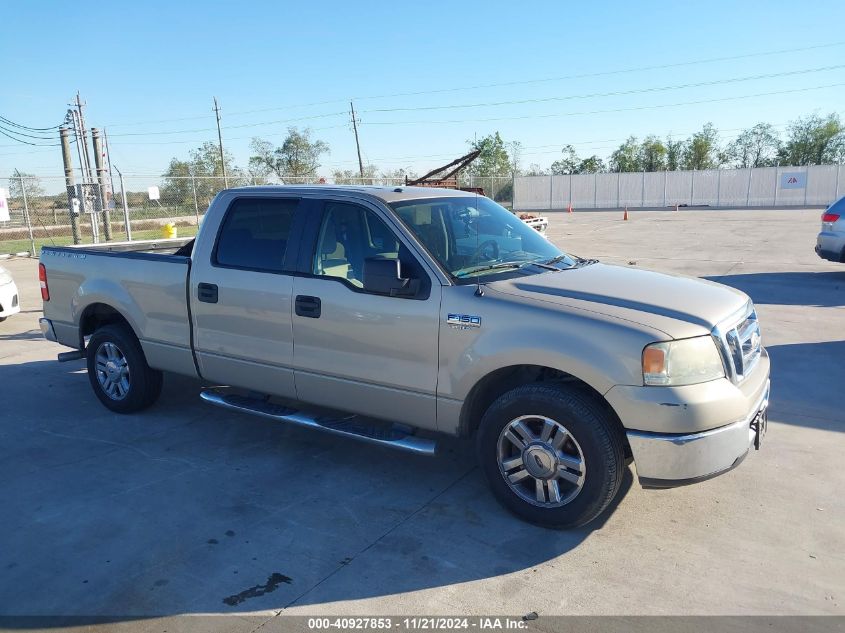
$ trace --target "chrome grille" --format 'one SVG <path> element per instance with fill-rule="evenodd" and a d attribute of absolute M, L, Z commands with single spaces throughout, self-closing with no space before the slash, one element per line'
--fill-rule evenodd
<path fill-rule="evenodd" d="M 762 349 L 760 329 L 756 311 L 750 301 L 737 321 L 735 316 L 730 319 L 723 325 L 718 326 L 713 333 L 714 337 L 719 345 L 725 363 L 726 371 L 733 382 L 738 383 L 745 379 L 753 370 L 760 358 Z"/>

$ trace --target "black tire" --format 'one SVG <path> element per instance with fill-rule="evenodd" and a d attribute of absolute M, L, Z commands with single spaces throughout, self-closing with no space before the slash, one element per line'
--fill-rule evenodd
<path fill-rule="evenodd" d="M 612 501 L 620 489 L 625 468 L 624 435 L 620 425 L 593 396 L 578 389 L 545 383 L 520 386 L 500 396 L 484 413 L 477 435 L 477 447 L 479 462 L 494 495 L 503 506 L 525 520 L 545 527 L 572 528 L 584 525 L 598 517 Z M 523 498 L 515 488 L 529 494 L 532 485 L 543 486 L 536 479 L 526 477 L 513 487 L 506 479 L 505 471 L 500 466 L 500 437 L 512 422 L 525 415 L 527 425 L 543 425 L 540 415 L 558 423 L 572 436 L 563 446 L 573 447 L 570 454 L 582 454 L 583 474 L 580 485 L 560 479 L 554 486 L 562 505 L 552 506 L 552 493 L 546 490 L 545 502 L 534 503 Z M 523 460 L 532 454 L 521 452 L 520 466 L 506 470 L 510 475 L 527 469 Z M 504 438 L 502 447 L 519 454 L 521 450 Z M 558 492 L 558 484 L 566 488 Z M 557 471 L 558 465 L 548 471 Z M 568 502 L 565 497 L 574 494 Z M 539 467 L 543 460 L 536 460 Z"/>
<path fill-rule="evenodd" d="M 153 404 L 159 397 L 163 382 L 163 373 L 149 367 L 136 336 L 127 326 L 113 324 L 98 328 L 90 338 L 87 349 L 87 368 L 89 381 L 95 394 L 105 407 L 117 413 L 126 414 L 143 410 Z M 125 360 L 128 371 L 128 389 L 117 397 L 109 394 L 101 383 L 97 369 L 97 354 L 102 347 L 105 351 L 107 345 L 114 346 Z"/>

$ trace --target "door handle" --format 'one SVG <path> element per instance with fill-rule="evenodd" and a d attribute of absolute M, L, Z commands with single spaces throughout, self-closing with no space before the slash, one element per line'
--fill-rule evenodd
<path fill-rule="evenodd" d="M 218 303 L 218 287 L 216 284 L 202 283 L 198 283 L 198 299 L 200 302 L 211 303 Z"/>
<path fill-rule="evenodd" d="M 295 299 L 295 313 L 299 316 L 310 318 L 319 318 L 321 314 L 321 301 L 319 297 L 301 295 L 297 295 Z"/>

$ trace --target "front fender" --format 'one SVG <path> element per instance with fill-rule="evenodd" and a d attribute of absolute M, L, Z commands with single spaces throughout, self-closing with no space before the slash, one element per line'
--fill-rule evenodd
<path fill-rule="evenodd" d="M 446 397 L 463 400 L 480 380 L 495 371 L 517 365 L 532 365 L 551 368 L 572 375 L 603 394 L 618 384 L 642 384 L 640 353 L 643 347 L 649 342 L 645 339 L 626 341 L 626 337 L 604 332 L 583 336 L 577 336 L 555 329 L 515 327 L 480 336 L 458 354 L 452 354 L 447 363 L 440 365 L 445 371 L 441 372 L 438 394 Z"/>
<path fill-rule="evenodd" d="M 551 308 L 547 305 L 516 303 L 505 297 L 491 293 L 480 298 L 473 296 L 464 289 L 449 288 L 450 296 L 444 296 L 440 343 L 440 364 L 438 378 L 438 428 L 446 432 L 457 429 L 460 423 L 460 410 L 475 386 L 497 370 L 522 365 L 540 366 L 566 373 L 580 380 L 602 395 L 616 385 L 642 385 L 641 355 L 644 347 L 651 342 L 665 338 L 665 334 L 655 329 L 586 310 Z M 448 315 L 455 313 L 480 317 L 476 327 L 449 325 Z"/>

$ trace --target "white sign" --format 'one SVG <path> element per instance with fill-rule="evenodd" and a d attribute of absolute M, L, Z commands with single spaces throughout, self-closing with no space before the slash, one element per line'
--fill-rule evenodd
<path fill-rule="evenodd" d="M 10 221 L 10 216 L 7 199 L 9 196 L 8 190 L 4 188 L 0 188 L 0 221 L 5 222 Z"/>
<path fill-rule="evenodd" d="M 804 189 L 806 186 L 806 172 L 785 172 L 780 175 L 780 189 Z"/>
<path fill-rule="evenodd" d="M 149 186 L 148 189 L 148 196 L 151 201 L 156 201 L 160 199 L 160 194 L 158 186 Z"/>

